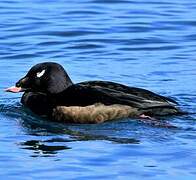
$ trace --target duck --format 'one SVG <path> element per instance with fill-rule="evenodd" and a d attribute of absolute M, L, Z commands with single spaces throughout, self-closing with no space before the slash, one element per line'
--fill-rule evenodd
<path fill-rule="evenodd" d="M 133 87 L 110 81 L 86 81 L 77 83 L 73 83 L 71 79 L 63 67 L 63 66 L 55 62 L 44 62 L 35 65 L 28 71 L 26 75 L 19 80 L 15 85 L 5 90 L 7 92 L 18 93 L 23 92 L 21 103 L 35 114 L 45 117 L 47 117 L 55 121 L 67 123 L 100 123 L 111 120 L 126 118 L 144 118 L 152 119 L 158 117 L 183 114 L 176 101 L 171 98 L 163 96 L 142 88 Z"/>

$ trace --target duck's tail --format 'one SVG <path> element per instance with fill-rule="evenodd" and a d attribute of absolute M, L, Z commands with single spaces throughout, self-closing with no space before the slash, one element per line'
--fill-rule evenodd
<path fill-rule="evenodd" d="M 160 105 L 162 106 L 158 105 L 160 106 L 143 107 L 141 109 L 140 107 L 138 111 L 142 113 L 140 114 L 144 114 L 150 116 L 163 116 L 178 115 L 185 115 L 190 113 L 181 110 L 181 109 L 174 106 L 168 105 Z"/>

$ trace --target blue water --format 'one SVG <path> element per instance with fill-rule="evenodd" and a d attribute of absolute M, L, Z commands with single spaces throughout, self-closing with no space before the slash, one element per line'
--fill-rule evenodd
<path fill-rule="evenodd" d="M 47 61 L 55 61 L 63 65 L 75 83 L 86 80 L 109 80 L 133 86 L 142 87 L 166 96 L 172 97 L 179 102 L 181 109 L 195 113 L 196 106 L 196 1 L 192 0 L 112 0 L 75 0 L 69 1 L 61 0 L 57 1 L 33 0 L 26 1 L 14 0 L 1 0 L 0 5 L 0 119 L 0 175 L 1 179 L 89 179 L 179 179 L 196 179 L 195 163 L 196 157 L 196 115 L 192 114 L 179 117 L 168 117 L 159 124 L 143 123 L 137 120 L 129 119 L 124 119 L 96 125 L 63 124 L 46 121 L 32 114 L 21 106 L 20 101 L 21 94 L 4 93 L 3 89 L 12 85 L 25 74 L 30 67 L 37 63 Z M 169 123 L 177 128 L 168 128 L 163 125 Z"/>

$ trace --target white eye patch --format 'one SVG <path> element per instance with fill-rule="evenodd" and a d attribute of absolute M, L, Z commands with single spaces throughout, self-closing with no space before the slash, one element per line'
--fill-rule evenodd
<path fill-rule="evenodd" d="M 42 77 L 44 75 L 45 71 L 45 70 L 40 71 L 42 72 L 37 72 L 36 75 L 38 78 Z"/>

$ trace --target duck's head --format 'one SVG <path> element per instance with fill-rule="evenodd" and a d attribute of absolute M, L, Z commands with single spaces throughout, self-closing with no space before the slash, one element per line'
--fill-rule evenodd
<path fill-rule="evenodd" d="M 72 84 L 72 82 L 68 75 L 64 69 L 60 64 L 52 62 L 43 62 L 45 63 L 41 63 L 37 64 L 31 68 L 25 76 L 18 81 L 14 87 L 9 87 L 11 88 L 6 89 L 6 91 L 13 92 L 30 91 L 35 92 L 39 92 L 55 94 L 61 92 L 66 89 L 66 88 Z"/>

